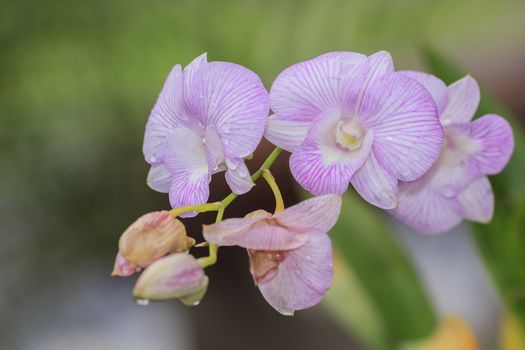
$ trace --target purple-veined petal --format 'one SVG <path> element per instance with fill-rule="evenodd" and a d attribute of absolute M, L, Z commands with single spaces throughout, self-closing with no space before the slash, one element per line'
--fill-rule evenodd
<path fill-rule="evenodd" d="M 226 180 L 230 188 L 234 193 L 239 194 L 243 194 L 248 192 L 254 185 L 247 167 L 242 159 L 232 159 L 234 160 L 227 159 L 226 162 L 228 168 L 225 175 Z"/>
<path fill-rule="evenodd" d="M 423 234 L 436 234 L 447 231 L 461 222 L 462 218 L 462 208 L 455 197 L 448 198 L 434 191 L 427 178 L 425 177 L 410 183 L 399 183 L 398 207 L 390 211 L 394 216 Z"/>
<path fill-rule="evenodd" d="M 173 208 L 191 205 L 202 204 L 207 202 L 209 194 L 209 188 L 210 176 L 206 152 L 201 138 L 189 129 L 180 128 L 173 131 L 166 140 L 163 151 L 163 160 L 171 174 L 171 185 L 169 191 L 170 202 Z M 195 213 L 187 213 L 180 216 L 183 217 L 195 216 Z"/>
<path fill-rule="evenodd" d="M 360 85 L 367 73 L 366 56 L 351 52 L 333 52 L 288 67 L 276 78 L 270 90 L 271 108 L 280 118 L 310 122 L 314 120 L 319 114 L 334 108 L 342 110 L 347 106 L 348 93 L 355 99 L 355 91 Z"/>
<path fill-rule="evenodd" d="M 156 191 L 163 193 L 168 193 L 171 183 L 171 174 L 168 168 L 162 163 L 158 163 L 152 165 L 148 174 L 147 179 L 147 183 L 149 187 Z"/>
<path fill-rule="evenodd" d="M 186 102 L 194 115 L 205 124 L 213 127 L 221 139 L 226 157 L 239 158 L 245 157 L 252 153 L 261 140 L 264 130 L 269 111 L 269 98 L 268 93 L 260 79 L 255 73 L 244 67 L 237 64 L 226 62 L 210 62 L 197 67 L 186 87 L 187 97 Z"/>
<path fill-rule="evenodd" d="M 311 307 L 319 303 L 326 293 L 332 284 L 333 272 L 333 267 L 332 248 L 330 239 L 327 234 L 320 233 L 311 235 L 311 240 L 306 244 L 300 248 L 287 252 L 283 252 L 284 260 L 280 262 L 277 268 L 277 273 L 268 281 L 258 285 L 261 292 L 270 305 L 283 315 L 293 315 L 294 311 Z"/>
<path fill-rule="evenodd" d="M 484 174 L 494 175 L 500 172 L 508 162 L 512 154 L 514 147 L 514 142 L 512 129 L 509 123 L 503 118 L 497 115 L 489 114 L 481 117 L 468 124 L 456 124 L 451 126 L 456 130 L 460 130 L 464 133 L 465 137 L 479 145 L 479 151 L 471 153 L 470 167 L 474 167 Z M 456 138 L 455 142 L 458 142 Z"/>
<path fill-rule="evenodd" d="M 377 161 L 373 151 L 372 151 L 368 160 L 363 165 L 352 177 L 351 182 L 356 190 L 365 200 L 374 205 L 383 209 L 394 209 L 397 205 L 398 180 L 387 172 Z"/>
<path fill-rule="evenodd" d="M 326 233 L 335 225 L 340 214 L 342 201 L 340 195 L 329 194 L 308 199 L 275 214 L 274 219 L 284 226 L 301 230 L 308 230 L 314 229 L 318 231 Z"/>
<path fill-rule="evenodd" d="M 440 120 L 443 125 L 448 125 L 454 123 L 467 123 L 472 119 L 480 101 L 480 91 L 477 83 L 469 74 L 463 78 L 455 82 L 448 87 L 447 98 L 447 105 L 440 115 Z"/>
<path fill-rule="evenodd" d="M 155 159 L 162 147 L 165 139 L 171 131 L 175 128 L 183 126 L 187 126 L 188 120 L 182 107 L 182 70 L 180 65 L 175 65 L 168 76 L 153 108 L 148 119 L 145 132 L 143 147 L 143 151 L 145 158 L 148 163 L 156 163 Z"/>
<path fill-rule="evenodd" d="M 268 120 L 265 132 L 265 137 L 273 144 L 287 151 L 292 152 L 296 150 L 304 141 L 311 123 L 306 121 L 287 119 L 273 114 Z"/>
<path fill-rule="evenodd" d="M 183 71 L 184 105 L 186 111 L 202 130 L 206 124 L 206 110 L 207 106 L 206 95 L 205 73 L 208 65 L 207 58 L 207 53 L 203 53 L 186 66 Z"/>
<path fill-rule="evenodd" d="M 367 90 L 360 105 L 359 116 L 363 127 L 374 130 L 374 139 L 373 150 L 378 162 L 386 171 L 400 180 L 407 181 L 412 181 L 418 178 L 428 170 L 438 157 L 443 143 L 443 131 L 438 119 L 436 105 L 431 95 L 422 85 L 400 73 L 389 73 L 374 81 Z"/>
<path fill-rule="evenodd" d="M 373 82 L 385 74 L 390 73 L 394 71 L 394 67 L 392 59 L 390 53 L 384 51 L 380 51 L 368 57 L 366 61 L 368 71 L 365 79 L 361 83 L 359 87 L 355 104 L 353 110 L 353 114 L 358 114 L 359 112 L 361 103 L 366 92 Z"/>
<path fill-rule="evenodd" d="M 298 183 L 313 194 L 318 195 L 333 193 L 340 194 L 344 193 L 347 189 L 351 178 L 367 159 L 369 155 L 374 137 L 373 131 L 369 130 L 363 137 L 360 148 L 352 151 L 345 150 L 338 146 L 335 135 L 337 126 L 341 119 L 341 113 L 337 111 L 331 111 L 320 116 L 312 123 L 305 141 L 290 157 L 290 167 L 292 174 Z"/>
<path fill-rule="evenodd" d="M 207 159 L 208 159 L 208 164 L 211 174 L 226 170 L 224 150 L 221 139 L 213 127 L 210 126 L 206 128 L 204 137 L 203 142 L 205 146 Z"/>
<path fill-rule="evenodd" d="M 206 240 L 220 246 L 238 246 L 253 250 L 286 250 L 295 249 L 302 246 L 309 241 L 310 237 L 307 233 L 296 232 L 278 224 L 268 212 L 268 218 L 261 217 L 253 218 L 238 218 L 228 219 L 215 224 L 203 226 L 203 235 Z"/>
<path fill-rule="evenodd" d="M 410 78 L 415 80 L 424 86 L 432 96 L 437 105 L 439 114 L 441 114 L 446 106 L 448 101 L 447 87 L 445 83 L 440 79 L 431 74 L 415 71 L 399 71 Z"/>
<path fill-rule="evenodd" d="M 492 219 L 494 208 L 494 195 L 488 178 L 484 176 L 470 183 L 464 190 L 459 193 L 457 197 L 463 208 L 463 215 L 465 219 L 471 220 L 483 223 L 488 223 Z"/>

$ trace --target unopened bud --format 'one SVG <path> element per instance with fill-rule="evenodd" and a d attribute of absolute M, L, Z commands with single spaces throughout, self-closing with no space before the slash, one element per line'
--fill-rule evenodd
<path fill-rule="evenodd" d="M 115 260 L 114 268 L 111 274 L 113 276 L 117 276 L 126 277 L 131 275 L 137 272 L 141 271 L 141 267 L 135 264 L 130 262 L 123 257 L 119 252 Z"/>
<path fill-rule="evenodd" d="M 180 299 L 185 305 L 195 305 L 199 303 L 206 291 L 208 284 L 208 278 L 205 274 L 203 269 L 197 260 L 191 255 L 184 253 L 178 253 L 163 258 L 156 261 L 152 264 L 142 273 L 137 282 L 133 291 L 135 298 L 147 300 L 164 300 L 176 298 Z"/>
<path fill-rule="evenodd" d="M 192 238 L 187 237 L 184 225 L 177 219 L 170 215 L 168 211 L 160 211 L 145 214 L 135 221 L 122 235 L 119 241 L 119 253 L 129 262 L 142 267 L 146 267 L 158 259 L 170 253 L 187 251 L 195 242 Z"/>

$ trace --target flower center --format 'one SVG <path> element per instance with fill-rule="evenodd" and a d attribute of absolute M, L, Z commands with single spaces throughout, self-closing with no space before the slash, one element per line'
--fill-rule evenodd
<path fill-rule="evenodd" d="M 338 145 L 350 151 L 356 150 L 360 148 L 362 144 L 364 137 L 364 132 L 357 117 L 352 117 L 354 118 L 344 119 L 338 122 L 336 129 L 336 141 Z"/>

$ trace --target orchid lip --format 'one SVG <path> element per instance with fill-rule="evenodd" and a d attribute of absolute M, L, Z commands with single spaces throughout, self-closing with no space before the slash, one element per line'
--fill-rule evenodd
<path fill-rule="evenodd" d="M 365 134 L 363 129 L 357 117 L 353 117 L 340 120 L 336 127 L 336 142 L 338 146 L 348 151 L 354 151 L 361 148 Z"/>

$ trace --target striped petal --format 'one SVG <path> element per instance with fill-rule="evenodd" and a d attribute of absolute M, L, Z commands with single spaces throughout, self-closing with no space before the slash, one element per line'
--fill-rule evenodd
<path fill-rule="evenodd" d="M 267 281 L 258 285 L 261 292 L 270 305 L 283 315 L 293 315 L 295 310 L 299 310 L 311 307 L 319 303 L 326 293 L 332 284 L 333 272 L 333 267 L 332 248 L 330 238 L 325 234 L 320 233 L 318 234 L 312 234 L 310 242 L 295 250 L 281 253 L 283 260 L 279 262 L 275 276 Z"/>
<path fill-rule="evenodd" d="M 462 219 L 462 208 L 455 197 L 449 198 L 433 191 L 432 187 L 427 183 L 428 179 L 424 178 L 410 183 L 401 183 L 399 186 L 398 207 L 390 212 L 396 217 L 413 228 L 424 234 L 437 234 L 447 231 L 460 223 Z"/>
<path fill-rule="evenodd" d="M 406 76 L 410 78 L 415 80 L 424 86 L 432 96 L 437 105 L 440 116 L 447 105 L 448 101 L 447 87 L 445 83 L 440 79 L 431 74 L 415 71 L 399 71 Z"/>
<path fill-rule="evenodd" d="M 306 121 L 287 119 L 273 114 L 268 120 L 265 133 L 265 137 L 273 144 L 287 151 L 292 152 L 296 150 L 304 141 L 306 137 L 310 123 Z"/>
<path fill-rule="evenodd" d="M 290 168 L 293 176 L 300 185 L 315 195 L 319 195 L 332 193 L 343 194 L 347 189 L 351 178 L 367 159 L 371 150 L 374 133 L 370 129 L 364 136 L 360 148 L 353 151 L 342 150 L 336 143 L 335 135 L 337 125 L 341 119 L 341 114 L 336 110 L 318 117 L 310 128 L 306 140 L 290 157 Z"/>
<path fill-rule="evenodd" d="M 437 107 L 431 95 L 422 85 L 400 73 L 391 73 L 376 79 L 366 92 L 360 105 L 359 116 L 363 127 L 374 130 L 374 141 L 373 150 L 379 164 L 389 173 L 398 179 L 405 181 L 415 180 L 426 172 L 439 156 L 443 140 L 443 131 L 437 116 Z"/>
<path fill-rule="evenodd" d="M 182 105 L 183 94 L 182 75 L 182 70 L 180 65 L 175 65 L 169 74 L 151 112 L 146 127 L 143 147 L 143 151 L 145 158 L 148 163 L 155 163 L 157 154 L 161 149 L 166 138 L 173 129 L 184 126 L 188 126 L 189 121 L 185 114 L 185 111 Z"/>
<path fill-rule="evenodd" d="M 271 108 L 280 118 L 310 122 L 323 112 L 336 108 L 342 110 L 347 106 L 346 100 L 348 93 L 352 94 L 356 86 L 360 86 L 367 72 L 366 56 L 351 52 L 335 52 L 323 55 L 313 59 L 293 65 L 285 69 L 275 80 L 270 90 Z"/>
<path fill-rule="evenodd" d="M 457 198 L 462 206 L 464 219 L 466 219 L 483 223 L 488 223 L 492 218 L 494 210 L 494 195 L 488 178 L 484 176 L 474 181 L 470 184 L 462 191 L 459 194 Z"/>
<path fill-rule="evenodd" d="M 256 218 L 238 218 L 228 219 L 215 224 L 203 226 L 203 235 L 206 240 L 220 246 L 238 246 L 253 250 L 262 250 L 266 251 L 281 250 L 289 250 L 299 248 L 308 242 L 310 238 L 308 234 L 304 233 L 299 233 L 281 226 L 272 224 L 271 220 L 269 221 L 271 214 L 267 214 L 270 216 L 266 219 Z"/>
<path fill-rule="evenodd" d="M 480 101 L 480 92 L 478 84 L 472 77 L 468 75 L 452 84 L 448 87 L 447 98 L 447 104 L 440 116 L 441 123 L 444 125 L 448 125 L 454 123 L 467 123 L 472 119 Z"/>
<path fill-rule="evenodd" d="M 329 195 L 319 196 L 308 199 L 288 208 L 281 212 L 275 214 L 274 218 L 282 225 L 291 228 L 299 230 L 309 230 L 313 229 L 325 233 L 329 231 L 336 223 L 340 213 L 342 201 L 340 196 L 331 194 Z"/>
<path fill-rule="evenodd" d="M 242 159 L 237 159 L 231 160 L 227 159 L 227 170 L 225 176 L 227 182 L 232 191 L 237 194 L 242 194 L 246 193 L 255 185 L 251 178 L 249 171 L 247 167 Z"/>
<path fill-rule="evenodd" d="M 171 174 L 171 185 L 169 191 L 170 202 L 173 208 L 189 205 L 203 204 L 207 202 L 209 194 L 209 188 L 210 176 L 207 158 L 205 148 L 200 137 L 188 129 L 182 128 L 174 130 L 166 140 L 163 151 L 163 159 Z M 183 217 L 193 216 L 197 213 L 189 213 L 181 215 Z"/>
<path fill-rule="evenodd" d="M 213 127 L 221 139 L 226 157 L 233 158 L 244 158 L 253 152 L 259 143 L 263 135 L 269 111 L 269 96 L 259 77 L 255 73 L 240 65 L 227 62 L 213 62 L 205 63 L 198 61 L 194 70 L 190 70 L 191 74 L 188 78 L 185 74 L 188 79 L 186 87 L 187 96 L 186 103 L 191 111 L 202 123 Z"/>
<path fill-rule="evenodd" d="M 352 177 L 351 182 L 356 190 L 365 200 L 374 205 L 383 209 L 394 209 L 397 205 L 398 180 L 387 172 L 378 162 L 373 152 L 371 152 L 368 160 L 363 165 Z"/>

